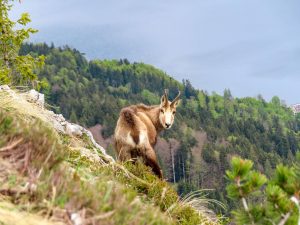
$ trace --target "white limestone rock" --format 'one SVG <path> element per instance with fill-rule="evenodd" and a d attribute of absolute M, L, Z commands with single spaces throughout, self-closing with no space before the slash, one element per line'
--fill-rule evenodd
<path fill-rule="evenodd" d="M 107 156 L 107 159 L 111 160 L 109 161 L 114 161 L 114 159 L 106 153 L 106 150 L 95 141 L 92 134 L 89 130 L 83 128 L 83 132 L 87 135 L 93 144 L 103 155 Z"/>
<path fill-rule="evenodd" d="M 44 94 L 42 94 L 33 89 L 30 90 L 30 91 L 26 93 L 27 101 L 30 102 L 35 103 L 39 106 L 43 108 L 45 103 Z"/>
<path fill-rule="evenodd" d="M 14 90 L 10 89 L 11 88 L 7 85 L 4 85 L 0 86 L 0 91 L 3 91 L 7 93 L 14 99 L 19 99 L 19 97 Z"/>
<path fill-rule="evenodd" d="M 9 86 L 7 85 L 1 85 L 0 88 L 0 90 L 6 91 L 10 90 Z"/>
<path fill-rule="evenodd" d="M 48 110 L 48 113 L 53 116 L 56 114 L 52 111 Z"/>
<path fill-rule="evenodd" d="M 58 131 L 60 133 L 65 134 L 66 132 L 65 131 L 65 127 L 60 123 L 54 119 L 53 121 L 52 119 L 52 122 L 54 129 Z"/>
<path fill-rule="evenodd" d="M 72 221 L 74 225 L 82 225 L 84 224 L 83 220 L 84 221 L 80 214 L 78 213 L 74 213 L 76 212 L 72 213 L 70 217 L 71 217 L 71 221 Z"/>
<path fill-rule="evenodd" d="M 106 160 L 110 162 L 114 162 L 114 159 L 106 153 L 105 149 L 96 142 L 92 136 L 91 132 L 79 125 L 71 123 L 66 120 L 62 114 L 56 114 L 52 111 L 46 110 L 44 108 L 45 101 L 44 96 L 45 95 L 40 93 L 33 89 L 23 94 L 19 94 L 13 90 L 7 85 L 0 86 L 0 90 L 8 93 L 12 98 L 23 100 L 33 103 L 42 108 L 42 112 L 47 117 L 49 121 L 53 126 L 53 128 L 59 132 L 59 133 L 66 134 L 70 136 L 74 136 L 81 137 L 85 133 L 94 146 L 93 150 L 95 151 L 90 154 L 94 155 L 97 160 L 102 160 L 98 155 L 98 150 L 105 156 Z"/>
<path fill-rule="evenodd" d="M 83 132 L 82 134 L 83 129 L 82 127 L 76 124 L 68 123 L 67 123 L 65 127 L 65 130 L 66 134 L 73 136 L 80 136 L 78 137 L 82 136 Z"/>
<path fill-rule="evenodd" d="M 55 120 L 61 123 L 66 121 L 66 120 L 63 116 L 62 114 L 54 114 L 54 118 L 57 119 Z"/>

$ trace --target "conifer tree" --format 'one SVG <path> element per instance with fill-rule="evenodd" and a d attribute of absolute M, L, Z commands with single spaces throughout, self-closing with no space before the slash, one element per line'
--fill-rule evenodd
<path fill-rule="evenodd" d="M 285 225 L 283 224 L 292 225 L 300 224 L 300 210 L 299 205 L 300 183 L 300 152 L 297 156 L 297 160 L 291 168 L 281 164 L 277 166 L 274 176 L 269 180 L 262 174 L 256 171 L 252 170 L 253 164 L 250 160 L 245 160 L 238 157 L 233 157 L 231 163 L 231 170 L 226 171 L 226 176 L 230 183 L 228 184 L 226 189 L 229 197 L 233 199 L 239 199 L 242 203 L 242 207 L 232 212 L 237 224 L 244 224 Z"/>

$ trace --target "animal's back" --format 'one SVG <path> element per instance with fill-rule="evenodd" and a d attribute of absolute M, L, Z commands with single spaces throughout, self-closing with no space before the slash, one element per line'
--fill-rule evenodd
<path fill-rule="evenodd" d="M 142 149 L 144 145 L 148 142 L 148 136 L 147 127 L 144 122 L 140 117 L 139 112 L 133 107 L 127 107 L 122 109 L 120 113 L 120 117 L 119 117 L 115 131 L 115 145 L 116 151 L 120 160 L 127 160 L 131 158 L 132 152 L 138 150 Z"/>

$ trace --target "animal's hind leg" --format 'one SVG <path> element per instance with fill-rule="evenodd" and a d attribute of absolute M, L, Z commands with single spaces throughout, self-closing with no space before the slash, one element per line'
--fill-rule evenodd
<path fill-rule="evenodd" d="M 158 177 L 162 179 L 163 177 L 163 175 L 160 167 L 157 162 L 157 158 L 154 150 L 151 146 L 147 146 L 145 150 L 144 160 L 146 165 L 152 168 L 152 170 Z"/>
<path fill-rule="evenodd" d="M 130 147 L 126 146 L 122 146 L 122 148 L 121 146 L 118 152 L 117 159 L 123 162 L 131 159 Z"/>

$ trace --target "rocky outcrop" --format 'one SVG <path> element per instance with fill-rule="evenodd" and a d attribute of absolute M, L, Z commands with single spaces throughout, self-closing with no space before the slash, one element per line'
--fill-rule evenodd
<path fill-rule="evenodd" d="M 44 108 L 45 101 L 44 96 L 44 94 L 40 93 L 33 89 L 32 89 L 28 92 L 27 92 L 25 96 L 26 96 L 28 102 L 33 102 L 39 106 L 43 108 Z"/>
<path fill-rule="evenodd" d="M 40 113 L 46 122 L 50 123 L 55 130 L 59 133 L 70 136 L 81 137 L 85 135 L 93 145 L 95 149 L 99 150 L 108 161 L 114 162 L 114 159 L 106 153 L 105 149 L 101 146 L 95 141 L 91 132 L 83 127 L 77 124 L 72 123 L 67 121 L 62 114 L 56 114 L 52 111 L 45 109 L 45 101 L 44 94 L 42 94 L 33 89 L 27 92 L 22 93 L 18 93 L 10 88 L 10 87 L 6 85 L 2 85 L 0 88 L 0 92 L 9 94 L 11 98 L 16 99 L 20 102 L 24 101 L 31 103 L 36 107 L 40 108 Z"/>

